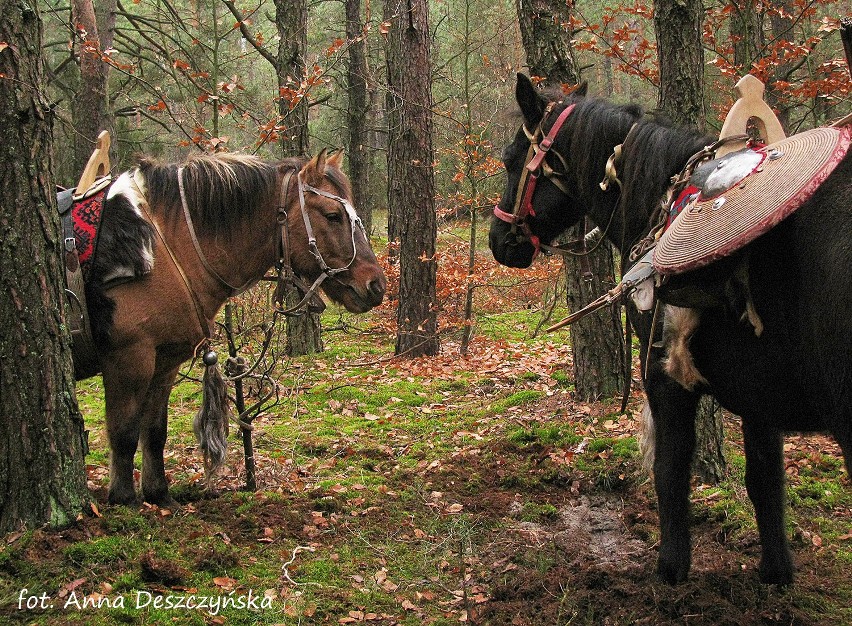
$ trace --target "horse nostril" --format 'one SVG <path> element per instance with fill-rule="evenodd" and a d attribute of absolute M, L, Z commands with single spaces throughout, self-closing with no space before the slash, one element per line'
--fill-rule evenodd
<path fill-rule="evenodd" d="M 382 302 L 386 287 L 385 280 L 378 278 L 371 281 L 367 284 L 367 292 L 372 304 L 377 305 Z"/>

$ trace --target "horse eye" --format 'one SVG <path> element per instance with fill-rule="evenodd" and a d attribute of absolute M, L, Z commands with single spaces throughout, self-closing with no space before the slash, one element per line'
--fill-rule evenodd
<path fill-rule="evenodd" d="M 326 219 L 330 222 L 336 223 L 340 223 L 342 222 L 342 218 L 340 214 L 336 212 L 332 212 L 334 213 L 327 213 L 324 215 Z"/>

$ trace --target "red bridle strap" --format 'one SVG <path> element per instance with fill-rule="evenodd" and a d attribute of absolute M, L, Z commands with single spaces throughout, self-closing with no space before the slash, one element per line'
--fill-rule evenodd
<path fill-rule="evenodd" d="M 535 155 L 529 162 L 526 167 L 530 172 L 534 172 L 538 170 L 556 138 L 563 125 L 577 104 L 571 104 L 564 109 L 557 118 L 547 135 L 539 142 L 535 151 Z"/>

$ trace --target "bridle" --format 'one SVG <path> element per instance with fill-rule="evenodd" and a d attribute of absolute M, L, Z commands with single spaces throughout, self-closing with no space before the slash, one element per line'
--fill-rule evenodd
<path fill-rule="evenodd" d="M 274 279 L 277 283 L 274 298 L 276 313 L 288 315 L 298 315 L 309 301 L 313 298 L 324 281 L 348 270 L 357 258 L 356 235 L 356 226 L 366 236 L 364 227 L 353 206 L 347 199 L 302 182 L 301 173 L 291 169 L 287 171 L 282 180 L 280 199 L 277 211 L 277 221 L 280 233 L 278 241 L 275 266 L 277 275 Z M 352 256 L 345 266 L 334 268 L 329 267 L 318 247 L 305 201 L 306 192 L 339 202 L 344 208 L 350 223 Z M 320 267 L 321 273 L 310 286 L 294 273 L 290 261 L 290 235 L 286 201 L 289 194 L 294 172 L 296 176 L 299 206 L 308 240 L 308 248 Z M 290 308 L 283 308 L 287 285 L 296 285 L 305 295 L 299 302 Z M 319 311 L 325 306 L 319 301 Z"/>
<path fill-rule="evenodd" d="M 308 306 L 325 280 L 349 269 L 357 258 L 356 227 L 364 233 L 364 227 L 353 206 L 347 199 L 311 186 L 302 181 L 300 173 L 290 168 L 283 177 L 277 212 L 277 222 L 280 234 L 277 243 L 275 266 L 276 275 L 270 279 L 277 283 L 273 300 L 275 304 L 274 312 L 290 316 L 302 314 L 305 308 L 322 311 L 325 306 L 321 300 Z M 305 201 L 306 191 L 339 202 L 344 208 L 350 223 L 352 250 L 352 256 L 346 265 L 336 268 L 329 267 L 319 249 Z M 296 175 L 299 204 L 307 235 L 309 250 L 318 262 L 321 272 L 317 279 L 309 286 L 293 271 L 290 261 L 290 243 L 287 207 L 287 201 L 294 173 Z M 239 287 L 234 286 L 220 275 L 209 263 L 197 238 L 185 194 L 183 179 L 183 167 L 177 170 L 178 184 L 185 221 L 198 258 L 207 272 L 229 291 L 229 297 L 240 294 L 255 283 L 257 279 L 251 279 Z M 306 295 L 294 306 L 285 309 L 283 305 L 288 285 L 295 285 Z M 197 297 L 188 280 L 183 278 L 194 303 L 201 322 L 202 318 Z M 206 337 L 209 337 L 209 327 L 202 322 Z M 175 260 L 179 271 L 183 276 L 183 270 Z M 170 247 L 165 247 L 171 255 Z"/>
<path fill-rule="evenodd" d="M 566 159 L 555 150 L 551 150 L 553 143 L 565 122 L 577 104 L 571 104 L 563 109 L 546 135 L 544 134 L 542 126 L 557 102 L 551 102 L 546 107 L 535 133 L 530 132 L 525 124 L 522 128 L 530 143 L 515 198 L 513 212 L 510 214 L 495 206 L 493 212 L 497 218 L 510 224 L 513 236 L 519 229 L 534 247 L 533 260 L 537 257 L 540 251 L 549 247 L 541 244 L 539 237 L 532 232 L 527 221 L 528 216 L 536 217 L 532 202 L 539 177 L 544 176 L 566 195 L 571 195 L 564 183 L 560 179 L 564 174 L 554 171 L 544 159 L 550 151 L 560 159 L 564 169 L 568 169 Z"/>

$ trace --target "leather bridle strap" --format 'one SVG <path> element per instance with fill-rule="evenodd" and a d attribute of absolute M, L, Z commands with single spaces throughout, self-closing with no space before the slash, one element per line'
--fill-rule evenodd
<path fill-rule="evenodd" d="M 131 181 L 138 191 L 139 195 L 143 200 L 139 205 L 148 221 L 153 227 L 162 244 L 174 266 L 194 307 L 201 332 L 203 337 L 195 349 L 211 337 L 211 332 L 210 325 L 204 313 L 203 308 L 197 294 L 191 285 L 189 279 L 178 260 L 175 254 L 169 245 L 159 225 L 149 210 L 147 199 L 141 191 L 140 186 L 136 181 L 137 172 L 131 177 Z"/>
<path fill-rule="evenodd" d="M 310 287 L 295 274 L 290 263 L 290 248 L 287 205 L 287 199 L 295 170 L 290 169 L 285 174 L 282 180 L 280 198 L 277 213 L 277 220 L 280 234 L 278 242 L 278 251 L 275 266 L 278 275 L 275 279 L 276 287 L 273 298 L 276 313 L 286 315 L 301 315 L 304 309 L 315 295 L 323 281 L 327 278 L 328 274 L 323 271 Z M 286 301 L 287 285 L 293 285 L 297 287 L 305 294 L 299 302 L 292 306 L 284 308 L 282 304 Z M 317 306 L 318 310 L 322 310 L 323 306 Z"/>
<path fill-rule="evenodd" d="M 364 227 L 353 206 L 347 199 L 303 183 L 300 172 L 296 175 L 299 204 L 308 240 L 308 247 L 320 266 L 321 272 L 315 281 L 309 286 L 295 275 L 289 262 L 289 234 L 287 220 L 286 201 L 294 171 L 290 169 L 283 179 L 280 204 L 278 210 L 278 222 L 281 231 L 278 260 L 276 264 L 278 271 L 277 285 L 274 298 L 277 305 L 276 312 L 280 314 L 291 315 L 302 309 L 315 294 L 325 280 L 349 269 L 357 258 L 356 235 L 356 227 L 364 231 Z M 352 250 L 352 257 L 345 266 L 334 268 L 329 267 L 319 250 L 305 202 L 305 191 L 339 202 L 343 206 L 350 222 Z M 285 287 L 288 282 L 299 287 L 305 294 L 301 301 L 291 307 L 284 309 L 280 308 L 285 296 Z"/>
<path fill-rule="evenodd" d="M 528 216 L 536 216 L 532 202 L 539 175 L 542 174 L 557 186 L 563 193 L 568 194 L 567 188 L 556 178 L 556 173 L 547 165 L 545 159 L 563 125 L 576 106 L 572 104 L 563 109 L 546 135 L 538 142 L 537 138 L 543 134 L 542 124 L 554 103 L 551 103 L 545 111 L 536 134 L 530 133 L 524 125 L 524 131 L 531 142 L 525 161 L 525 165 L 519 181 L 512 215 L 495 206 L 494 214 L 497 218 L 510 224 L 514 234 L 519 227 L 534 247 L 534 259 L 539 253 L 542 247 L 539 238 L 533 233 L 526 222 Z M 560 159 L 565 165 L 565 159 L 559 154 Z"/>
<path fill-rule="evenodd" d="M 330 276 L 343 272 L 349 269 L 356 259 L 357 251 L 355 239 L 356 235 L 356 226 L 363 231 L 363 226 L 360 219 L 349 201 L 339 196 L 311 186 L 302 181 L 300 172 L 297 176 L 300 207 L 308 238 L 309 248 L 319 264 L 322 271 Z M 304 195 L 305 191 L 339 202 L 344 208 L 350 222 L 351 240 L 353 255 L 345 266 L 337 268 L 330 268 L 322 257 L 317 245 L 309 215 L 306 209 Z"/>

